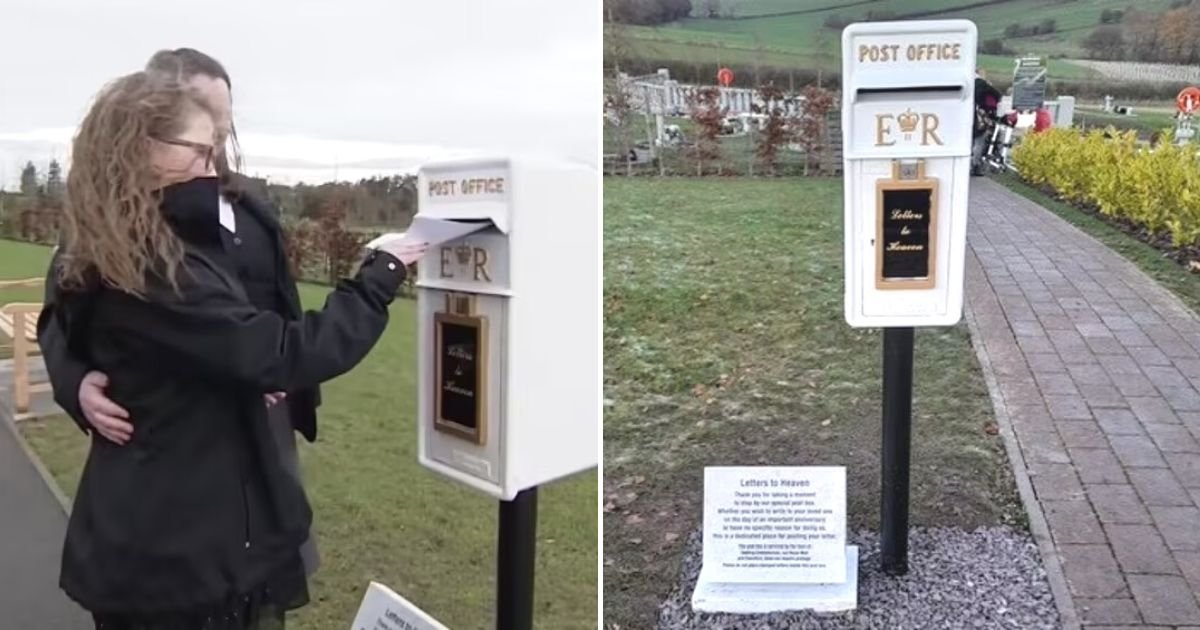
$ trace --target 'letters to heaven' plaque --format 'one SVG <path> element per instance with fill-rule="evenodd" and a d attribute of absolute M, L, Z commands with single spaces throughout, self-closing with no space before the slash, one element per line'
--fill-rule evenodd
<path fill-rule="evenodd" d="M 893 178 L 877 181 L 876 288 L 881 289 L 928 289 L 934 286 L 935 250 L 938 180 L 924 177 L 924 162 L 917 162 L 914 177 L 907 179 L 901 178 L 899 163 L 893 164 Z"/>
<path fill-rule="evenodd" d="M 452 434 L 482 445 L 486 434 L 487 350 L 487 318 L 460 313 L 441 312 L 435 315 L 435 429 Z"/>

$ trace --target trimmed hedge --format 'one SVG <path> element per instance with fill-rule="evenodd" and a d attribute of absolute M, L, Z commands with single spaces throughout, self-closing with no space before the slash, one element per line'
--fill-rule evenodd
<path fill-rule="evenodd" d="M 1175 247 L 1194 245 L 1200 240 L 1200 163 L 1195 145 L 1181 147 L 1164 138 L 1151 148 L 1138 144 L 1135 131 L 1118 132 L 1097 130 L 1083 133 L 1078 130 L 1055 128 L 1042 133 L 1026 135 L 1013 154 L 1013 160 L 1022 177 L 1033 184 L 1050 186 L 1065 200 L 1092 205 L 1103 215 L 1129 220 L 1154 233 L 1167 233 Z"/>

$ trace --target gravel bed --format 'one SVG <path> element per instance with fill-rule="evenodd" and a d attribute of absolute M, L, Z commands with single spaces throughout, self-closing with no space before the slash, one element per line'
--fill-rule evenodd
<path fill-rule="evenodd" d="M 673 590 L 660 608 L 658 630 L 733 628 L 740 630 L 777 629 L 983 629 L 1057 630 L 1060 626 L 1057 609 L 1034 541 L 1028 533 L 1007 527 L 989 527 L 970 532 L 947 528 L 913 529 L 909 539 L 909 574 L 898 579 L 884 575 L 879 566 L 879 536 L 871 531 L 848 534 L 849 544 L 859 544 L 859 585 L 857 610 L 840 613 L 815 613 L 803 611 L 749 615 L 697 613 L 691 609 L 691 597 L 701 565 L 701 538 L 699 530 L 690 536 L 684 558 L 680 585 Z"/>

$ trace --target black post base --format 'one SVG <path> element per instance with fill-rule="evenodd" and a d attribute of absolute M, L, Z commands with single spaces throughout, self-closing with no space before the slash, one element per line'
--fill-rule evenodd
<path fill-rule="evenodd" d="M 914 328 L 885 328 L 883 343 L 883 413 L 881 466 L 882 480 L 880 533 L 882 570 L 888 575 L 899 576 L 908 573 L 908 536 L 909 514 L 912 384 Z"/>
<path fill-rule="evenodd" d="M 497 630 L 532 630 L 534 599 L 534 574 L 536 550 L 537 487 L 519 492 L 513 501 L 500 501 L 497 572 L 497 603 L 496 626 Z"/>

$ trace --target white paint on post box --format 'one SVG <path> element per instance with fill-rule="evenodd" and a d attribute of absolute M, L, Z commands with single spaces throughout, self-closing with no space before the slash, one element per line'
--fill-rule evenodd
<path fill-rule="evenodd" d="M 950 326 L 958 322 L 962 316 L 970 161 L 971 157 L 977 32 L 974 23 L 964 20 L 853 23 L 843 30 L 843 73 L 845 318 L 854 327 Z"/>
<path fill-rule="evenodd" d="M 464 159 L 423 166 L 418 176 L 418 215 L 447 220 L 488 222 L 487 228 L 433 248 L 418 265 L 418 459 L 423 466 L 501 500 L 512 500 L 520 491 L 595 467 L 598 462 L 600 415 L 600 361 L 599 176 L 594 167 L 528 158 Z"/>

